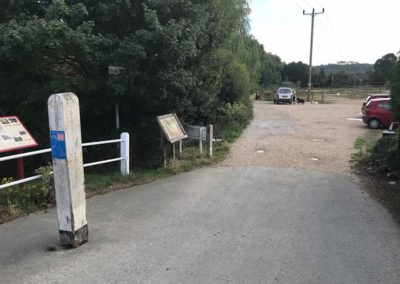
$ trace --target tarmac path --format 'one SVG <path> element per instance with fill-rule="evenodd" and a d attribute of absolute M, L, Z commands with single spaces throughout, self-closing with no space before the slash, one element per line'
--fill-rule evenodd
<path fill-rule="evenodd" d="M 89 243 L 69 251 L 58 247 L 58 236 L 56 214 L 54 210 L 35 214 L 0 225 L 0 283 L 400 283 L 400 229 L 386 209 L 361 189 L 356 178 L 346 172 L 330 171 L 326 167 L 321 171 L 308 167 L 272 166 L 266 161 L 266 165 L 248 162 L 243 165 L 224 164 L 216 167 L 204 168 L 164 179 L 148 184 L 94 197 L 88 200 Z M 280 133 L 296 133 L 295 129 L 301 121 L 283 114 L 289 110 L 265 104 L 256 106 L 267 111 L 273 107 L 280 122 L 274 121 L 274 116 L 270 117 L 271 125 L 279 125 L 287 116 L 291 123 L 286 129 L 279 128 Z M 277 132 L 277 127 L 263 128 L 268 137 L 268 131 Z M 257 115 L 252 125 L 262 123 Z M 257 128 L 257 135 L 263 131 Z"/>

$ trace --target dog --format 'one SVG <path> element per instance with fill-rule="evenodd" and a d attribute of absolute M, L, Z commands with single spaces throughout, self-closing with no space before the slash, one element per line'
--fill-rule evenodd
<path fill-rule="evenodd" d="M 297 103 L 299 104 L 303 104 L 304 106 L 305 100 L 297 97 Z"/>

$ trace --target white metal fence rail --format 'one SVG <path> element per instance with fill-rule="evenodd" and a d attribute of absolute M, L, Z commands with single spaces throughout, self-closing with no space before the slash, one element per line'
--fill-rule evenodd
<path fill-rule="evenodd" d="M 84 168 L 98 165 L 108 163 L 120 161 L 120 170 L 122 175 L 129 175 L 129 134 L 124 132 L 121 135 L 120 139 L 109 140 L 93 142 L 86 143 L 82 143 L 82 147 L 116 143 L 120 143 L 120 157 L 116 158 L 89 163 L 83 165 Z M 21 158 L 31 156 L 47 153 L 51 152 L 51 148 L 46 148 L 48 149 L 44 149 L 25 153 L 12 155 L 4 157 L 0 157 L 0 162 Z M 0 190 L 9 187 L 28 182 L 40 179 L 43 176 L 39 175 L 34 176 L 7 183 L 0 185 Z"/>

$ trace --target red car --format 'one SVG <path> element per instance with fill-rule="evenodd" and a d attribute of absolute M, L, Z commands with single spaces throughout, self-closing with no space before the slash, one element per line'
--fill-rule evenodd
<path fill-rule="evenodd" d="M 368 125 L 369 128 L 376 129 L 380 127 L 388 127 L 393 120 L 393 116 L 391 110 L 391 102 L 390 98 L 380 98 L 376 99 L 373 99 L 368 102 L 365 107 L 363 117 L 363 122 Z"/>
<path fill-rule="evenodd" d="M 369 94 L 368 96 L 363 102 L 361 109 L 361 112 L 364 116 L 364 112 L 366 104 L 372 99 L 383 98 L 389 98 L 390 96 L 390 94 L 387 94 L 383 93 L 381 94 Z"/>

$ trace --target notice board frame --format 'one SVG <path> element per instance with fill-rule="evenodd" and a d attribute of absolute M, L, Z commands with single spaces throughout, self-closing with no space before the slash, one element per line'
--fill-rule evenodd
<path fill-rule="evenodd" d="M 9 121 L 10 119 L 14 119 L 17 121 L 19 129 L 20 127 L 21 129 L 21 130 L 25 131 L 26 134 L 23 135 L 25 135 L 33 142 L 31 143 L 26 145 L 7 148 L 1 149 L 0 147 L 0 153 L 4 153 L 17 150 L 21 150 L 23 149 L 36 147 L 39 145 L 28 130 L 27 129 L 18 117 L 19 116 L 0 116 L 0 124 L 4 127 L 5 124 L 1 121 L 4 119 L 8 120 Z"/>
<path fill-rule="evenodd" d="M 188 137 L 184 128 L 175 113 L 171 113 L 173 114 L 168 114 L 160 116 L 157 116 L 157 120 L 163 133 L 166 138 L 170 143 L 174 143 L 178 141 L 182 140 Z M 177 130 L 178 133 L 172 133 L 173 130 Z M 167 125 L 169 124 L 173 123 L 172 128 L 174 128 L 175 129 L 171 129 L 171 125 Z"/>

